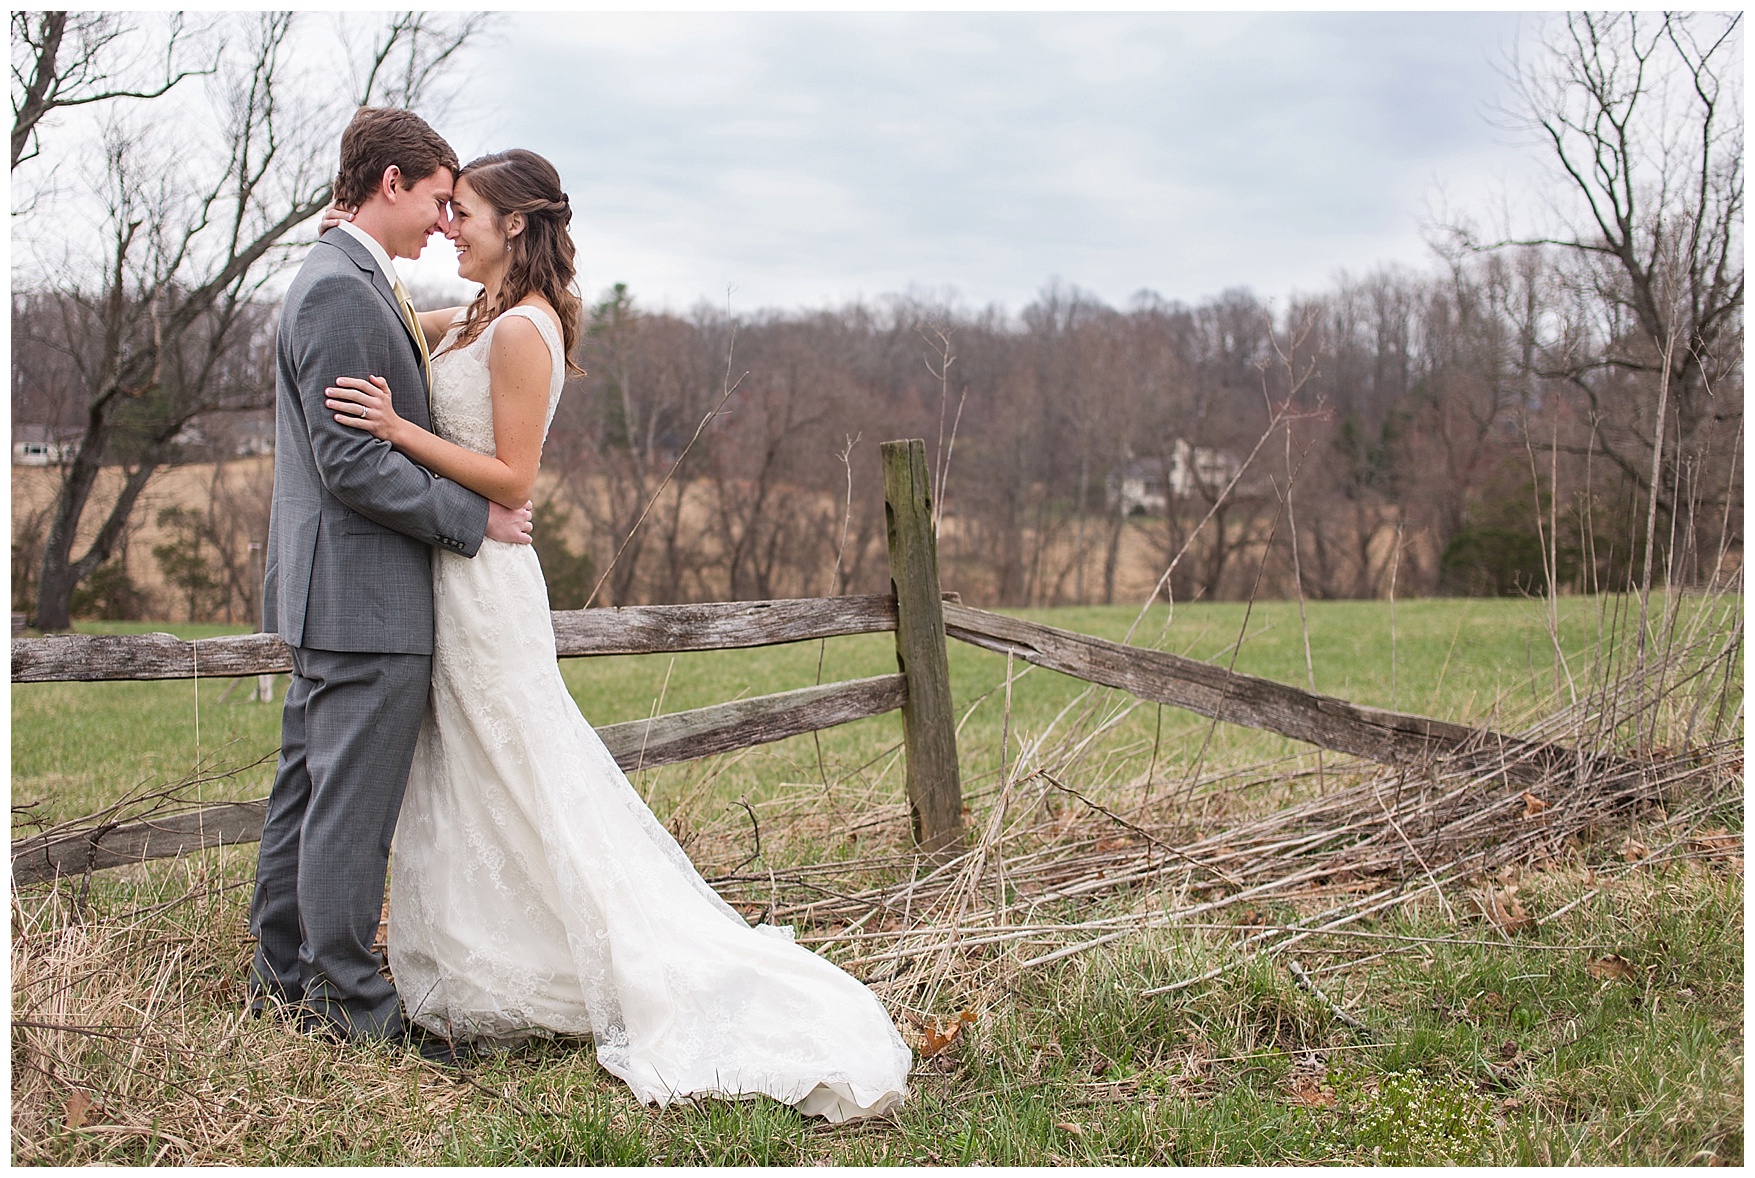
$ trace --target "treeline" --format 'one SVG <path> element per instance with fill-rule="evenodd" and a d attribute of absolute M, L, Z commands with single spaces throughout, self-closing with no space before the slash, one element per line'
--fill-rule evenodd
<path fill-rule="evenodd" d="M 1015 318 L 899 300 L 802 315 L 647 314 L 619 287 L 592 308 L 579 359 L 589 372 L 565 397 L 544 460 L 587 527 L 593 567 L 608 570 L 598 600 L 618 603 L 882 589 L 883 518 L 875 442 L 922 435 L 943 478 L 940 558 L 947 584 L 986 604 L 1043 605 L 1123 601 L 1175 564 L 1162 590 L 1181 600 L 1294 594 L 1331 598 L 1401 594 L 1491 594 L 1624 588 L 1641 568 L 1656 398 L 1637 370 L 1602 358 L 1637 359 L 1639 339 L 1602 334 L 1603 308 L 1566 302 L 1565 271 L 1538 249 L 1474 257 L 1435 274 L 1381 271 L 1276 313 L 1244 290 L 1189 307 L 1145 294 L 1116 309 L 1073 288 L 1053 286 Z M 1734 468 L 1741 417 L 1740 347 L 1672 383 L 1655 540 L 1657 566 L 1676 584 L 1698 584 L 1741 554 L 1741 481 Z"/>
<path fill-rule="evenodd" d="M 1524 593 L 1623 589 L 1642 575 L 1657 396 L 1665 395 L 1666 430 L 1653 536 L 1658 582 L 1695 586 L 1737 566 L 1742 546 L 1740 349 L 1704 357 L 1664 393 L 1639 366 L 1640 339 L 1603 334 L 1604 309 L 1568 300 L 1563 266 L 1539 249 L 1484 254 L 1435 272 L 1379 271 L 1278 311 L 1243 290 L 1189 306 L 1142 294 L 1118 309 L 1070 286 L 1052 286 L 1016 317 L 898 299 L 830 311 L 733 316 L 702 307 L 687 315 L 647 311 L 619 285 L 590 307 L 577 358 L 588 373 L 567 388 L 546 446 L 541 548 L 560 606 L 680 601 L 883 591 L 887 574 L 878 441 L 923 436 L 940 483 L 940 558 L 946 585 L 985 605 L 1050 605 L 1143 600 L 1153 589 L 1179 600 L 1305 595 L 1317 598 Z M 212 475 L 212 504 L 156 513 L 152 553 L 177 613 L 243 617 L 254 605 L 246 547 L 266 525 L 267 465 L 242 463 Z M 80 596 L 86 612 L 141 610 L 153 604 L 112 570 Z M 235 375 L 272 385 L 262 327 L 245 336 Z M 33 536 L 15 524 L 14 607 L 28 606 Z M 14 339 L 39 338 L 27 321 L 46 304 L 14 298 Z M 138 430 L 117 429 L 113 462 L 129 463 Z"/>

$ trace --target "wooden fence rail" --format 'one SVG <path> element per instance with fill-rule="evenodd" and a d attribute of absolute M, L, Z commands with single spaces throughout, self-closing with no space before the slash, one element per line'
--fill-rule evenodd
<path fill-rule="evenodd" d="M 904 676 L 893 674 L 755 697 L 601 728 L 598 734 L 625 772 L 654 768 L 783 739 L 899 709 L 907 696 Z M 179 856 L 208 847 L 253 842 L 260 838 L 267 799 L 203 807 L 130 823 L 52 832 L 12 843 L 12 878 L 21 884 L 154 859 Z"/>
<path fill-rule="evenodd" d="M 888 594 L 844 597 L 608 608 L 552 613 L 559 657 L 688 652 L 742 648 L 894 630 L 897 626 L 896 599 Z M 11 679 L 17 683 L 241 677 L 292 671 L 288 646 L 275 634 L 251 634 L 186 641 L 165 633 L 138 635 L 61 635 L 12 639 Z"/>
<path fill-rule="evenodd" d="M 1469 758 L 1519 779 L 1538 779 L 1560 764 L 1570 763 L 1574 755 L 1562 746 L 1529 742 L 1500 733 L 1428 717 L 1363 706 L 1170 653 L 1131 646 L 948 602 L 944 608 L 948 636 L 1091 682 L 1127 691 L 1141 699 L 1173 705 L 1226 723 L 1272 732 L 1327 749 L 1394 766 L 1424 765 L 1438 756 Z"/>
<path fill-rule="evenodd" d="M 1208 716 L 1391 765 L 1422 765 L 1436 756 L 1472 757 L 1515 779 L 1536 779 L 1570 752 L 1440 720 L 1360 706 L 1165 652 L 1129 646 L 947 601 L 942 606 L 947 636 L 1072 676 Z M 638 607 L 555 614 L 572 637 L 560 645 L 567 656 L 715 649 L 714 641 L 743 646 L 894 629 L 894 599 L 875 596 L 754 603 Z M 598 733 L 625 771 L 653 768 L 775 741 L 897 710 L 908 701 L 908 676 L 897 674 L 794 690 L 604 727 Z M 127 824 L 51 833 L 13 842 L 13 877 L 19 884 L 259 839 L 265 800 L 211 806 Z M 112 679 L 131 666 L 130 678 L 189 678 L 195 647 L 203 674 L 244 676 L 284 669 L 272 644 L 259 635 L 187 643 L 164 635 L 104 636 L 100 646 L 82 641 L 89 636 L 14 640 L 15 682 Z M 80 649 L 98 652 L 89 662 L 74 657 Z M 772 632 L 760 627 L 766 618 L 778 623 Z"/>
<path fill-rule="evenodd" d="M 1364 707 L 1173 654 L 1133 647 L 945 601 L 939 587 L 930 488 L 922 441 L 912 440 L 882 446 L 893 594 L 828 598 L 611 608 L 553 613 L 559 657 L 682 652 L 743 648 L 866 633 L 895 632 L 899 673 L 795 690 L 605 727 L 599 734 L 624 770 L 651 768 L 763 744 L 901 709 L 907 761 L 906 783 L 917 844 L 937 856 L 955 852 L 961 840 L 961 800 L 945 644 L 947 636 L 1037 665 L 1226 722 L 1277 733 L 1316 746 L 1396 766 L 1424 765 L 1437 756 L 1467 758 L 1514 779 L 1535 778 L 1576 760 L 1573 751 L 1427 717 Z M 291 671 L 290 653 L 278 637 L 262 634 L 184 641 L 167 634 L 56 636 L 12 639 L 13 683 L 238 677 Z M 13 880 L 22 883 L 259 839 L 266 801 L 211 806 L 124 824 L 56 830 L 12 843 Z"/>

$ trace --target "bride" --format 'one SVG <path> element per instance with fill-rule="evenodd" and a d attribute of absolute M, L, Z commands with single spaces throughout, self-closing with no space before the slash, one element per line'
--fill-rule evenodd
<path fill-rule="evenodd" d="M 771 926 L 751 927 L 710 888 L 632 787 L 573 701 L 560 676 L 545 585 L 534 549 L 486 541 L 473 561 L 437 550 L 433 559 L 435 625 L 432 687 L 393 847 L 388 950 L 396 985 L 411 1020 L 448 1039 L 498 1046 L 533 1036 L 591 1035 L 601 1064 L 651 1104 L 698 1095 L 767 1095 L 834 1122 L 877 1114 L 901 1102 L 912 1057 L 883 1007 L 861 983 Z M 430 350 L 433 433 L 396 416 L 383 379 L 340 378 L 326 393 L 337 420 L 387 441 L 421 465 L 502 504 L 523 504 L 531 492 L 578 328 L 569 204 L 554 167 L 531 151 L 511 150 L 471 161 L 456 177 L 448 237 L 456 246 L 460 276 L 483 286 L 472 304 L 419 316 Z M 325 228 L 346 214 L 332 209 Z"/>

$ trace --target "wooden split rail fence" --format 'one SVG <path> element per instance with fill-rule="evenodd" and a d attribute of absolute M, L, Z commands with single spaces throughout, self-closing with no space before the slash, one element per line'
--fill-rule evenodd
<path fill-rule="evenodd" d="M 1128 646 L 946 601 L 940 590 L 925 443 L 910 439 L 882 445 L 892 594 L 556 611 L 553 620 L 559 657 L 688 652 L 745 648 L 876 632 L 895 632 L 899 673 L 793 690 L 603 727 L 599 734 L 624 770 L 651 768 L 742 749 L 898 710 L 902 711 L 907 788 L 917 845 L 932 855 L 955 853 L 961 840 L 961 795 L 946 646 L 947 636 L 1158 703 L 1384 763 L 1413 766 L 1440 756 L 1473 758 L 1514 778 L 1540 776 L 1570 752 L 1444 721 L 1360 706 L 1165 652 Z M 167 634 L 67 635 L 12 639 L 12 683 L 242 677 L 291 671 L 290 651 L 276 635 L 257 634 L 184 641 Z M 134 822 L 52 831 L 12 843 L 12 879 L 22 884 L 260 839 L 264 799 L 203 807 Z"/>

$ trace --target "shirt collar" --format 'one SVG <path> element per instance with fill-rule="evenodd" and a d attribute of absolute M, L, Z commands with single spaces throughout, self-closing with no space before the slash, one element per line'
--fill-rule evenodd
<path fill-rule="evenodd" d="M 349 222 L 343 221 L 338 227 L 347 232 L 364 244 L 378 266 L 380 271 L 393 286 L 399 281 L 399 276 L 389 255 L 382 245 L 369 234 Z"/>

